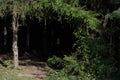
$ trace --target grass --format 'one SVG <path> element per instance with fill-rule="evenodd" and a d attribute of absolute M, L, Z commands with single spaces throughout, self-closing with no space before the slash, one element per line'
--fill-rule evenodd
<path fill-rule="evenodd" d="M 16 70 L 8 68 L 4 68 L 0 69 L 0 80 L 34 80 L 36 79 L 26 77 L 22 77 L 18 76 L 19 73 L 23 73 L 24 72 L 20 70 Z"/>

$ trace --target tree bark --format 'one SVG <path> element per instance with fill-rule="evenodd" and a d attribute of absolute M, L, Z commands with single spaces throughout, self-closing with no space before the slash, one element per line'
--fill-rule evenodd
<path fill-rule="evenodd" d="M 12 48 L 14 57 L 13 61 L 14 59 L 14 69 L 17 69 L 19 65 L 18 62 L 18 44 L 17 46 L 18 36 L 17 34 L 18 30 L 18 25 L 19 27 L 18 22 L 19 17 L 14 8 L 13 10 L 13 20 L 12 24 L 13 32 L 13 41 Z"/>
<path fill-rule="evenodd" d="M 108 21 L 108 15 L 106 15 L 103 23 L 103 27 L 106 28 Z"/>

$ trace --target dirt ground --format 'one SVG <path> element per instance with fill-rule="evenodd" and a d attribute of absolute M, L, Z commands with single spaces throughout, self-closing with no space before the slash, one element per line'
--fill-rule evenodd
<path fill-rule="evenodd" d="M 22 77 L 30 77 L 35 79 L 36 80 L 42 80 L 46 77 L 49 76 L 49 75 L 45 68 L 47 65 L 45 62 L 33 61 L 27 60 L 29 61 L 22 61 L 21 64 L 22 65 L 24 69 L 23 73 L 20 73 L 19 76 Z"/>
<path fill-rule="evenodd" d="M 23 73 L 18 74 L 18 76 L 23 77 L 30 77 L 36 80 L 43 80 L 43 78 L 48 77 L 46 76 L 50 76 L 49 75 L 45 67 L 47 66 L 47 63 L 46 62 L 42 62 L 39 60 L 35 60 L 25 59 L 23 60 L 19 60 L 19 64 L 21 68 L 22 66 L 23 70 L 24 71 L 20 71 Z M 6 59 L 10 59 L 12 61 L 11 59 L 13 58 L 9 56 L 12 56 L 10 55 L 0 55 L 0 61 L 4 60 L 4 57 Z M 3 67 L 0 63 L 0 68 L 4 68 Z"/>

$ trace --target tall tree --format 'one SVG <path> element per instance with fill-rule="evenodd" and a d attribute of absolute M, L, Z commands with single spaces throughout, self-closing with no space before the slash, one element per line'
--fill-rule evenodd
<path fill-rule="evenodd" d="M 12 48 L 14 57 L 13 62 L 14 60 L 14 68 L 17 69 L 19 65 L 18 58 L 18 44 L 17 46 L 18 39 L 18 35 L 19 23 L 20 19 L 23 20 L 24 23 L 25 16 L 28 10 L 29 10 L 29 5 L 28 7 L 29 3 L 27 1 L 17 0 L 9 0 L 3 1 L 5 0 L 0 0 L 1 8 L 0 6 L 1 15 L 4 16 L 6 12 L 7 13 L 10 13 L 12 16 L 12 23 L 13 37 Z"/>
<path fill-rule="evenodd" d="M 19 25 L 19 21 L 18 23 L 19 18 L 18 13 L 16 11 L 16 5 L 14 5 L 13 8 L 13 18 L 12 22 L 13 36 L 13 43 L 12 47 L 14 56 L 14 68 L 16 69 L 18 66 L 18 47 L 17 43 L 18 39 L 18 34 L 17 36 Z"/>
<path fill-rule="evenodd" d="M 21 19 L 22 21 L 22 18 L 24 23 L 25 16 L 27 12 L 29 9 L 28 2 L 22 1 L 23 0 L 19 1 L 17 0 L 15 1 L 13 0 L 13 2 L 12 15 L 13 16 L 12 19 L 13 17 L 12 22 L 13 36 L 13 43 L 12 47 L 14 56 L 14 68 L 17 69 L 19 65 L 18 58 L 18 44 L 17 46 L 18 39 L 18 35 L 17 32 L 18 34 L 19 24 L 19 20 Z"/>

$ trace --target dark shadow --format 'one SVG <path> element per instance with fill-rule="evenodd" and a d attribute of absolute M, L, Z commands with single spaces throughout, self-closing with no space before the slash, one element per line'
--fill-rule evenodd
<path fill-rule="evenodd" d="M 63 21 L 63 23 L 59 22 L 60 21 L 53 20 L 49 22 L 50 21 L 47 21 L 47 25 L 45 27 L 44 22 L 44 21 L 39 22 L 37 19 L 33 19 L 33 20 L 28 19 L 27 24 L 30 24 L 26 27 L 22 26 L 19 27 L 18 37 L 19 37 L 18 43 L 20 55 L 24 56 L 25 53 L 29 53 L 29 58 L 33 60 L 41 60 L 45 61 L 50 57 L 53 55 L 59 56 L 62 57 L 63 55 L 72 53 L 73 49 L 72 47 L 75 40 L 75 38 L 73 34 L 74 28 L 70 26 L 67 22 L 68 21 Z"/>

